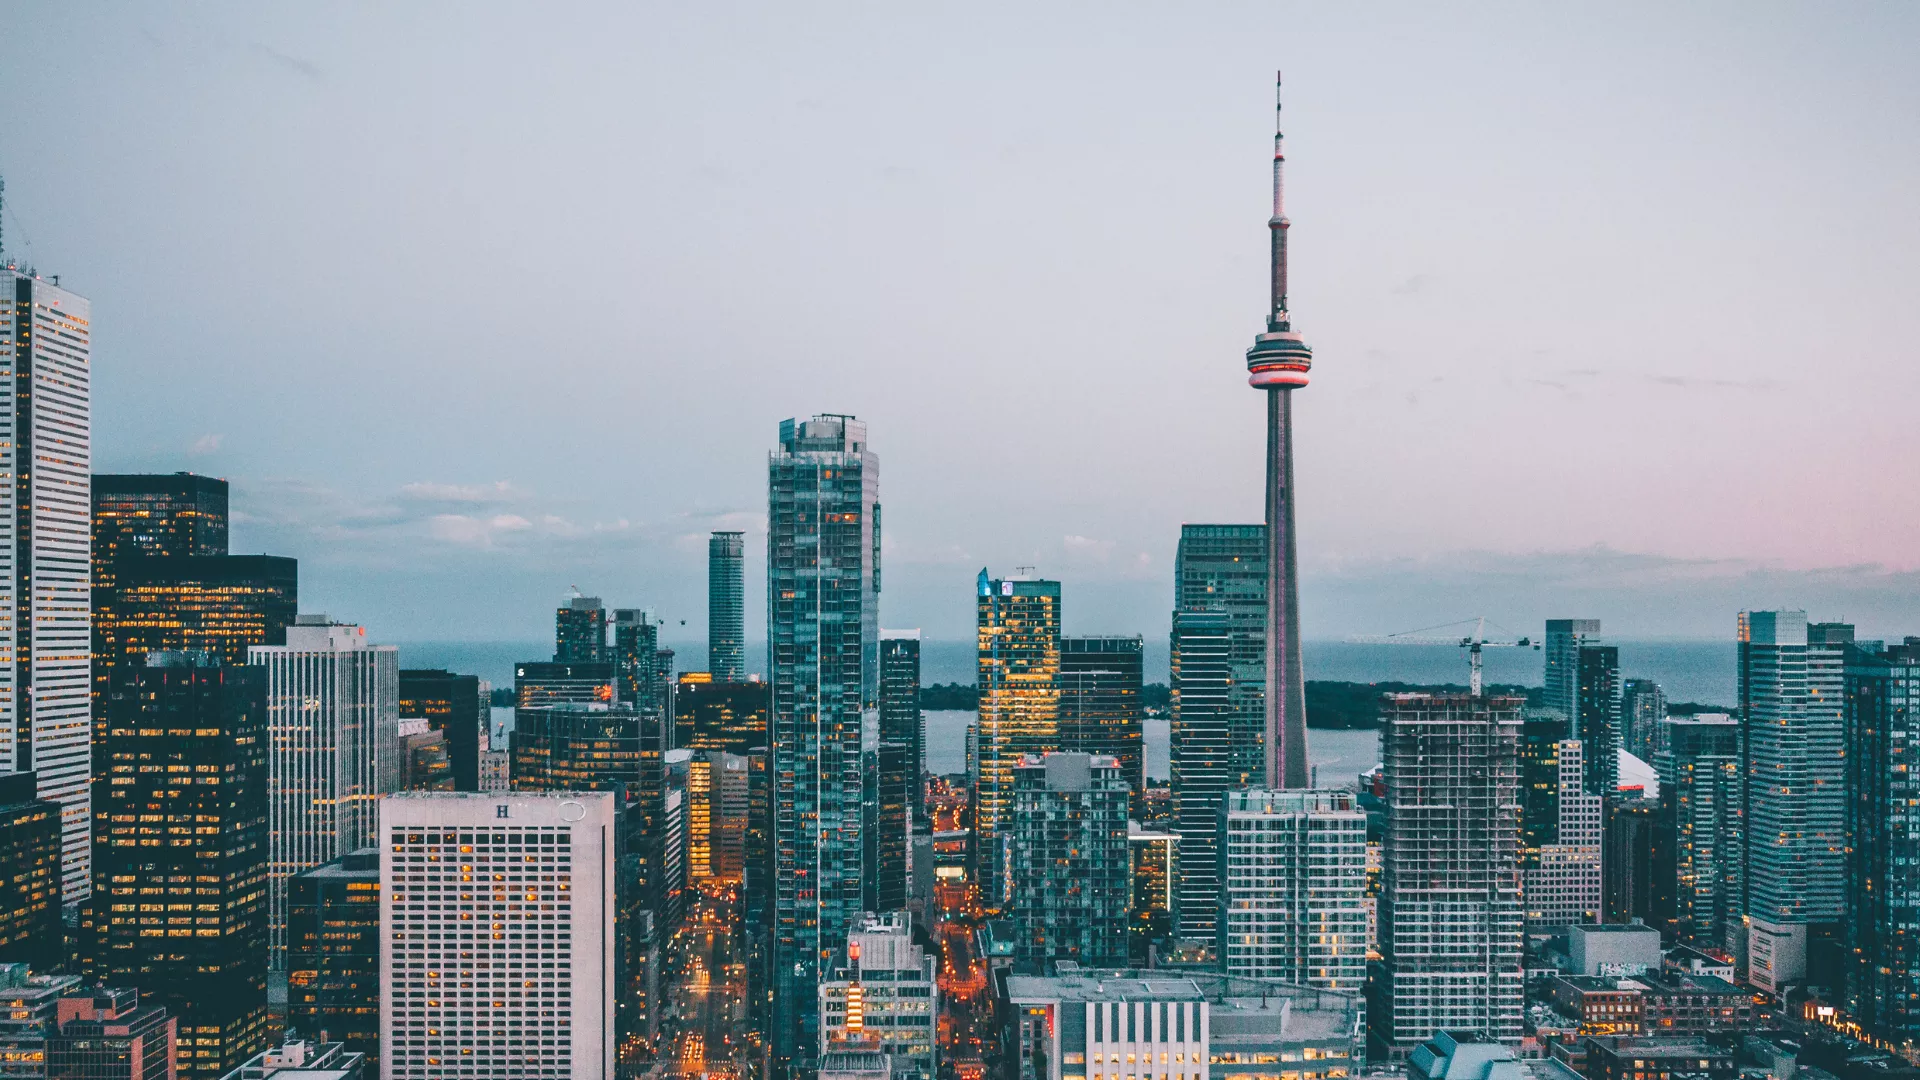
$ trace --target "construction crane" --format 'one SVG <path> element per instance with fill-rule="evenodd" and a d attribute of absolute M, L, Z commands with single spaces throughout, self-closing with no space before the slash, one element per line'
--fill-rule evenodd
<path fill-rule="evenodd" d="M 1487 621 L 1484 615 L 1452 622 L 1389 635 L 1352 637 L 1350 641 L 1367 643 L 1401 645 L 1456 645 L 1467 650 L 1470 668 L 1470 692 L 1477 697 L 1483 690 L 1483 649 L 1510 647 L 1540 649 L 1541 645 L 1524 636 L 1511 640 L 1490 640 L 1485 637 L 1484 631 Z M 1462 637 L 1427 637 L 1415 636 L 1472 623 L 1473 631 Z"/>

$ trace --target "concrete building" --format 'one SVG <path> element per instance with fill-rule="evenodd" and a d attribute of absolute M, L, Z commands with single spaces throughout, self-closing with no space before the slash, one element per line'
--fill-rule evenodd
<path fill-rule="evenodd" d="M 1920 754 L 1920 638 L 1910 636 L 1901 644 L 1883 648 L 1859 647 L 1848 652 L 1845 670 L 1845 713 L 1848 779 L 1847 834 L 1852 840 L 1848 855 L 1845 978 L 1848 1014 L 1874 1037 L 1897 1044 L 1920 1039 L 1920 1004 L 1913 989 L 1920 980 L 1920 943 L 1911 924 L 1920 908 L 1920 833 L 1909 812 L 1920 800 L 1920 779 L 1915 776 Z"/>
<path fill-rule="evenodd" d="M 380 850 L 370 845 L 292 877 L 289 884 L 287 1028 L 297 1032 L 325 1033 L 351 1052 L 363 1054 L 377 1073 L 380 1059 L 381 993 Z"/>
<path fill-rule="evenodd" d="M 0 486 L 0 572 L 9 601 L 0 608 L 0 634 L 9 644 L 8 661 L 0 666 L 0 773 L 33 773 L 38 797 L 61 805 L 63 904 L 84 901 L 91 887 L 91 582 L 90 533 L 91 418 L 90 302 L 10 260 L 0 263 L 0 361 L 14 388 L 0 403 L 0 428 L 10 482 Z"/>
<path fill-rule="evenodd" d="M 715 531 L 710 535 L 708 547 L 708 653 L 707 668 L 719 682 L 742 682 L 746 676 L 744 652 L 744 533 L 737 531 Z"/>
<path fill-rule="evenodd" d="M 1155 951 L 1171 941 L 1174 929 L 1174 914 L 1177 902 L 1176 884 L 1179 872 L 1178 836 L 1170 832 L 1153 830 L 1130 821 L 1128 826 L 1132 873 L 1132 904 L 1129 934 L 1129 967 L 1152 968 Z"/>
<path fill-rule="evenodd" d="M 400 789 L 401 769 L 398 712 L 398 664 L 396 647 L 369 644 L 363 627 L 332 622 L 324 615 L 300 615 L 286 633 L 286 646 L 254 646 L 248 650 L 249 664 L 267 669 L 269 882 L 269 958 L 274 972 L 284 972 L 288 878 L 374 842 L 376 805 L 382 795 Z"/>
<path fill-rule="evenodd" d="M 539 1077 L 608 1080 L 614 1075 L 614 870 L 615 796 L 605 793 L 515 794 L 402 793 L 380 801 L 381 875 L 381 976 L 383 1075 L 390 1080 L 443 1077 L 508 1078 Z M 488 891 L 474 889 L 475 878 L 494 883 Z"/>
<path fill-rule="evenodd" d="M 56 1010 L 61 998 L 82 993 L 82 979 L 75 975 L 30 974 L 27 963 L 0 963 L 0 1074 L 11 1080 L 40 1080 L 46 1076 L 46 1058 L 49 1038 L 55 1033 Z"/>
<path fill-rule="evenodd" d="M 1389 694 L 1383 699 L 1382 777 L 1388 811 L 1382 861 L 1382 888 L 1379 919 L 1381 959 L 1370 978 L 1370 1035 L 1378 1057 L 1403 1058 L 1437 1031 L 1478 1030 L 1499 1041 L 1516 1043 L 1522 1034 L 1522 925 L 1518 822 L 1518 752 L 1521 698 L 1457 695 Z"/>
<path fill-rule="evenodd" d="M 849 930 L 845 962 L 820 983 L 818 1005 L 822 1018 L 821 1053 L 823 1061 L 839 1052 L 858 1051 L 877 1052 L 887 1056 L 894 1080 L 935 1080 L 937 1069 L 937 1024 L 940 1008 L 936 958 L 914 944 L 909 915 L 903 911 L 881 915 L 863 915 Z"/>
<path fill-rule="evenodd" d="M 1567 928 L 1569 953 L 1573 974 L 1584 976 L 1636 976 L 1662 970 L 1661 933 L 1653 927 L 1638 923 L 1571 926 Z"/>
<path fill-rule="evenodd" d="M 970 845 L 970 878 L 979 884 L 983 903 L 990 909 L 1002 909 L 1011 901 L 1007 871 L 1012 858 L 1012 820 L 1015 770 L 1030 756 L 1059 750 L 1061 583 L 1022 575 L 995 580 L 983 568 L 976 581 L 978 711 L 976 733 L 977 780 L 974 785 Z"/>
<path fill-rule="evenodd" d="M 1643 1034 L 1644 1001 L 1641 984 L 1632 979 L 1575 975 L 1553 977 L 1548 983 L 1548 999 L 1560 1013 L 1576 1022 L 1578 1036 L 1618 1036 Z"/>
<path fill-rule="evenodd" d="M 778 448 L 769 456 L 768 618 L 772 697 L 769 775 L 774 778 L 774 839 L 771 1056 L 775 1077 L 812 1070 L 819 1043 L 816 987 L 823 961 L 843 951 L 846 927 L 862 912 L 867 759 L 878 739 L 879 651 L 878 605 L 882 582 L 878 460 L 868 440 L 866 425 L 849 416 L 832 414 L 781 422 Z M 790 887 L 805 871 L 807 888 Z"/>
<path fill-rule="evenodd" d="M 1602 894 L 1602 796 L 1584 793 L 1587 774 L 1584 745 L 1578 738 L 1559 741 L 1552 752 L 1558 790 L 1552 802 L 1553 828 L 1528 826 L 1541 844 L 1529 848 L 1522 876 L 1522 895 L 1528 922 L 1541 925 L 1559 925 L 1596 922 L 1600 917 Z"/>
<path fill-rule="evenodd" d="M 1748 977 L 1754 985 L 1769 992 L 1809 980 L 1807 942 L 1828 942 L 1845 913 L 1845 827 L 1844 654 L 1854 635 L 1846 624 L 1809 624 L 1804 611 L 1742 612 L 1738 625 L 1739 694 L 1742 707 L 1745 760 L 1745 912 L 1748 917 Z M 1837 970 L 1815 975 L 1825 985 Z"/>
<path fill-rule="evenodd" d="M 1738 1075 L 1734 1050 L 1719 1039 L 1650 1037 L 1589 1038 L 1584 1041 L 1585 1066 L 1582 1071 L 1588 1080 L 1731 1080 Z"/>
<path fill-rule="evenodd" d="M 367 1055 L 352 1050 L 341 1042 L 318 1042 L 301 1038 L 289 1038 L 279 1046 L 265 1050 L 224 1076 L 220 1080 L 313 1080 L 377 1080 L 377 1067 L 370 1064 Z"/>
<path fill-rule="evenodd" d="M 1006 978 L 1003 1011 L 1011 1026 L 1003 1037 L 1017 1075 L 1042 1080 L 1118 1080 L 1128 1077 L 1176 1080 L 1337 1080 L 1357 1071 L 1361 1052 L 1362 1006 L 1358 995 L 1317 989 L 1270 980 L 1244 979 L 1207 972 L 1138 970 L 1089 970 L 1067 963 L 1052 977 L 1013 975 Z"/>
<path fill-rule="evenodd" d="M 1660 779 L 1660 818 L 1654 862 L 1655 924 L 1664 924 L 1677 942 L 1716 951 L 1733 949 L 1745 932 L 1741 917 L 1744 892 L 1744 786 L 1740 724 L 1725 714 L 1702 714 L 1691 717 L 1673 717 L 1663 722 L 1665 747 L 1653 762 Z"/>
<path fill-rule="evenodd" d="M 1117 759 L 1107 756 L 1060 752 L 1026 757 L 1013 771 L 1012 829 L 1007 912 L 1019 930 L 1016 962 L 1022 971 L 1044 975 L 1056 961 L 1069 960 L 1091 967 L 1124 966 L 1129 955 L 1128 920 L 1132 896 L 1131 855 L 1127 828 L 1130 790 Z"/>
<path fill-rule="evenodd" d="M 1176 936 L 1184 942 L 1203 942 L 1210 948 L 1216 940 L 1220 890 L 1218 844 L 1219 820 L 1227 791 L 1236 787 L 1234 723 L 1251 723 L 1234 701 L 1236 636 L 1231 613 L 1220 611 L 1177 611 L 1173 614 L 1171 685 L 1172 715 L 1170 737 L 1171 788 L 1174 810 L 1172 826 L 1179 839 L 1181 858 L 1177 885 Z M 1256 708 L 1252 717 L 1264 715 Z"/>
<path fill-rule="evenodd" d="M 1228 792 L 1223 810 L 1220 846 L 1222 892 L 1217 953 L 1227 975 L 1272 979 L 1358 993 L 1365 986 L 1367 957 L 1366 896 L 1366 814 L 1355 807 L 1352 793 L 1344 790 L 1254 790 Z"/>
<path fill-rule="evenodd" d="M 1408 1054 L 1406 1069 L 1409 1080 L 1530 1080 L 1528 1066 L 1515 1057 L 1512 1048 L 1479 1032 L 1469 1031 L 1439 1031 Z"/>

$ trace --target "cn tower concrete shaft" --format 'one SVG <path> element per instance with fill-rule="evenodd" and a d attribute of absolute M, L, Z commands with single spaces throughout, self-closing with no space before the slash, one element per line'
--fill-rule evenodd
<path fill-rule="evenodd" d="M 1270 787 L 1289 789 L 1310 786 L 1298 594 L 1291 420 L 1292 388 L 1267 388 L 1266 522 L 1267 528 L 1267 593 L 1265 733 L 1267 783 Z"/>

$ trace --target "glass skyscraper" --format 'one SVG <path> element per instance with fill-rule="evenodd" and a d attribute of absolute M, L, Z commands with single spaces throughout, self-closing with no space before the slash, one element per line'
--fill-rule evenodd
<path fill-rule="evenodd" d="M 1920 752 L 1920 637 L 1907 637 L 1904 643 L 1883 649 L 1864 646 L 1847 652 L 1845 671 L 1849 857 L 1847 879 L 1846 993 L 1848 1014 L 1873 1036 L 1897 1044 L 1920 1039 L 1920 1002 L 1914 995 L 1920 976 L 1920 944 L 1910 924 L 1920 906 L 1920 837 L 1910 813 L 1920 795 L 1914 759 Z"/>
<path fill-rule="evenodd" d="M 848 927 L 862 909 L 863 831 L 869 755 L 877 754 L 879 674 L 878 596 L 881 585 L 881 517 L 878 460 L 867 440 L 866 425 L 847 415 L 827 414 L 780 424 L 779 445 L 769 456 L 768 620 L 775 848 L 771 1050 L 776 1078 L 810 1071 L 820 1041 L 816 990 L 824 960 L 843 951 Z"/>
<path fill-rule="evenodd" d="M 735 531 L 715 531 L 710 536 L 708 550 L 708 670 L 716 681 L 739 682 L 745 678 L 744 651 L 744 550 L 743 533 Z"/>
<path fill-rule="evenodd" d="M 925 748 L 925 724 L 921 712 L 919 697 L 921 674 L 921 632 L 917 629 L 905 630 L 881 630 L 880 737 L 883 741 L 900 743 L 908 747 L 914 778 L 914 803 L 918 803 L 926 771 Z"/>
<path fill-rule="evenodd" d="M 1115 757 L 1132 794 L 1132 805 L 1138 809 L 1145 786 L 1143 740 L 1143 639 L 1138 636 L 1124 637 L 1063 637 L 1061 653 L 1059 742 L 1062 750 Z"/>
<path fill-rule="evenodd" d="M 982 902 L 988 909 L 1004 909 L 1009 895 L 1006 871 L 1010 863 L 1015 771 L 1027 756 L 1059 750 L 1061 586 L 1058 581 L 1030 578 L 992 579 L 983 568 L 977 579 L 977 668 L 978 708 L 970 860 L 973 880 L 978 883 Z"/>

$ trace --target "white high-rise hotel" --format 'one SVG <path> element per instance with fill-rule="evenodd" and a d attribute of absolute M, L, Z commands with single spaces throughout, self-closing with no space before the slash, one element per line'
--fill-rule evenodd
<path fill-rule="evenodd" d="M 36 772 L 38 796 L 62 805 L 62 900 L 70 905 L 90 895 L 91 782 L 90 607 L 91 595 L 90 302 L 8 262 L 0 267 L 0 375 L 7 389 L 0 397 L 0 443 L 6 447 L 6 481 L 0 489 L 0 660 L 0 772 Z"/>
<path fill-rule="evenodd" d="M 380 800 L 380 1046 L 387 1080 L 530 1078 L 605 1080 L 614 1076 L 614 796 L 609 793 L 419 793 L 399 794 Z"/>
<path fill-rule="evenodd" d="M 300 615 L 286 632 L 286 646 L 251 646 L 248 663 L 266 667 L 268 684 L 269 946 L 272 969 L 285 970 L 288 878 L 375 842 L 376 804 L 381 795 L 398 790 L 401 770 L 398 707 L 398 660 L 396 647 L 368 644 L 363 627 L 332 623 L 323 615 Z"/>

